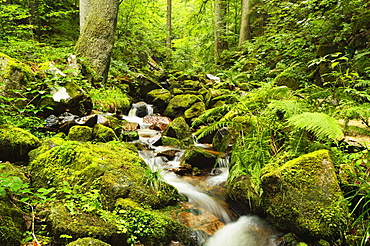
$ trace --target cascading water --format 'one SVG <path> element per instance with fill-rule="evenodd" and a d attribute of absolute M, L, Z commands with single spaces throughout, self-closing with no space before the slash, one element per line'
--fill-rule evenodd
<path fill-rule="evenodd" d="M 242 216 L 236 221 L 232 223 L 233 217 L 231 211 L 227 210 L 216 198 L 209 195 L 201 188 L 201 185 L 191 182 L 169 170 L 179 168 L 181 156 L 185 152 L 178 149 L 174 159 L 170 161 L 165 157 L 161 156 L 157 156 L 157 153 L 167 150 L 173 150 L 173 147 L 153 147 L 150 143 L 157 140 L 159 132 L 147 129 L 141 126 L 143 130 L 138 132 L 140 137 L 140 141 L 150 146 L 150 150 L 144 150 L 139 152 L 140 157 L 144 159 L 153 172 L 160 172 L 166 182 L 178 189 L 179 193 L 187 197 L 189 203 L 199 209 L 215 216 L 226 225 L 219 230 L 210 238 L 204 233 L 197 232 L 198 240 L 199 245 L 212 246 L 277 246 L 276 240 L 278 233 L 274 230 L 261 219 L 256 216 Z M 229 173 L 229 158 L 220 158 L 217 162 L 217 168 L 213 170 L 211 175 L 205 179 L 206 186 L 215 187 L 226 181 Z M 137 116 L 132 115 L 125 119 L 129 121 L 134 118 L 138 122 Z"/>

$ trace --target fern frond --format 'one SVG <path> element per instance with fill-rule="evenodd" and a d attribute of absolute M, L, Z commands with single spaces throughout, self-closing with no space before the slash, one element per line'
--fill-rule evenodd
<path fill-rule="evenodd" d="M 274 112 L 275 112 L 279 111 L 284 113 L 285 118 L 289 118 L 293 116 L 301 113 L 307 110 L 307 108 L 305 104 L 296 100 L 272 100 L 268 106 L 267 107 Z"/>
<path fill-rule="evenodd" d="M 300 129 L 303 129 L 311 132 L 319 139 L 324 139 L 328 138 L 337 141 L 341 139 L 344 135 L 340 125 L 338 121 L 328 115 L 324 113 L 315 113 L 305 112 L 298 115 L 293 116 L 288 119 L 289 124 Z"/>
<path fill-rule="evenodd" d="M 217 120 L 219 119 L 228 112 L 232 108 L 233 104 L 225 104 L 220 106 L 206 110 L 204 113 L 197 118 L 196 118 L 192 124 L 192 127 L 195 127 L 201 124 L 209 122 L 213 120 Z"/>
<path fill-rule="evenodd" d="M 195 136 L 196 134 L 197 138 L 201 138 L 212 133 L 225 127 L 231 127 L 235 129 L 240 129 L 241 123 L 237 122 L 225 121 L 216 121 L 207 126 L 202 128 L 195 132 Z"/>

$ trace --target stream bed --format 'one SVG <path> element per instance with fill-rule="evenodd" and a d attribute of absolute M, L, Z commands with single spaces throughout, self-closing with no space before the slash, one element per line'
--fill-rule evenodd
<path fill-rule="evenodd" d="M 196 176 L 181 176 L 172 172 L 180 167 L 181 159 L 185 150 L 170 146 L 152 146 L 161 136 L 161 132 L 156 130 L 146 129 L 147 125 L 144 124 L 142 118 L 135 115 L 136 108 L 134 106 L 128 116 L 123 116 L 127 121 L 138 123 L 141 129 L 138 130 L 139 137 L 139 141 L 149 148 L 139 152 L 140 157 L 144 160 L 153 172 L 159 172 L 164 181 L 175 187 L 179 193 L 187 197 L 188 202 L 181 202 L 181 206 L 185 212 L 178 213 L 178 221 L 192 229 L 199 245 L 212 246 L 277 246 L 278 233 L 269 226 L 266 222 L 254 215 L 250 215 L 238 217 L 229 207 L 225 200 L 225 184 L 228 178 L 229 160 L 227 156 L 217 160 L 216 168 L 211 171 L 208 175 Z M 175 150 L 177 155 L 171 160 L 159 154 L 167 150 Z M 153 112 L 152 109 L 147 109 L 149 113 Z"/>

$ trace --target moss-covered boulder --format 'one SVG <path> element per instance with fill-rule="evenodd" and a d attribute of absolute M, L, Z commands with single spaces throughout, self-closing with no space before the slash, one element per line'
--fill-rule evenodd
<path fill-rule="evenodd" d="M 92 140 L 92 130 L 90 127 L 86 126 L 80 126 L 76 125 L 76 126 L 71 127 L 68 134 L 68 139 L 74 141 L 79 141 L 84 142 Z"/>
<path fill-rule="evenodd" d="M 154 105 L 157 109 L 160 114 L 163 114 L 172 96 L 170 92 L 171 91 L 169 91 L 165 89 L 157 89 L 149 92 L 146 97 L 146 101 L 149 103 Z"/>
<path fill-rule="evenodd" d="M 1 83 L 0 91 L 0 95 L 12 97 L 17 96 L 12 90 L 19 90 L 24 91 L 31 81 L 37 81 L 30 67 L 27 65 L 21 62 L 2 53 L 0 53 L 0 85 Z"/>
<path fill-rule="evenodd" d="M 324 239 L 332 242 L 339 238 L 344 232 L 346 228 L 348 210 L 343 195 L 340 189 L 333 165 L 328 150 L 319 150 L 292 160 L 277 168 L 276 165 L 268 165 L 264 171 L 265 173 L 261 179 L 263 192 L 262 197 L 263 208 L 267 215 L 267 219 L 274 225 L 280 229 L 292 232 L 301 238 L 312 241 L 316 239 Z"/>
<path fill-rule="evenodd" d="M 181 116 L 183 116 L 186 110 L 190 109 L 192 105 L 198 102 L 202 102 L 201 96 L 197 95 L 187 94 L 183 94 L 185 95 L 177 95 L 171 99 L 164 113 L 165 116 L 167 116 L 171 118 L 175 118 Z"/>
<path fill-rule="evenodd" d="M 182 161 L 182 163 L 186 163 L 191 165 L 192 167 L 205 168 L 214 168 L 216 164 L 216 162 L 217 156 L 201 149 L 197 147 L 193 147 L 185 151 Z"/>
<path fill-rule="evenodd" d="M 84 238 L 80 238 L 75 241 L 72 242 L 66 245 L 67 246 L 111 246 L 111 245 L 104 242 L 100 240 L 90 237 L 86 237 Z"/>
<path fill-rule="evenodd" d="M 28 161 L 28 152 L 38 147 L 40 143 L 39 139 L 26 130 L 13 126 L 4 124 L 0 126 L 0 161 L 9 161 L 13 162 L 22 161 Z"/>
<path fill-rule="evenodd" d="M 157 180 L 150 175 L 151 171 L 138 154 L 129 149 L 133 149 L 130 144 L 112 141 L 107 143 L 93 144 L 89 142 L 64 141 L 59 138 L 58 145 L 54 145 L 50 148 L 50 141 L 45 142 L 45 147 L 40 148 L 30 165 L 31 174 L 33 178 L 33 185 L 36 187 L 60 187 L 65 186 L 65 182 L 73 186 L 78 184 L 84 186 L 78 189 L 85 193 L 94 187 L 98 190 L 105 207 L 112 209 L 117 198 L 131 198 L 135 201 L 156 208 L 162 207 L 174 203 L 179 196 L 173 187 L 164 183 L 158 191 L 149 185 Z"/>
<path fill-rule="evenodd" d="M 96 124 L 93 129 L 92 132 L 92 136 L 94 141 L 101 142 L 107 142 L 115 140 L 118 140 L 118 138 L 115 133 L 114 130 L 106 126 L 100 124 Z"/>
<path fill-rule="evenodd" d="M 190 128 L 183 117 L 177 117 L 179 118 L 174 119 L 165 129 L 163 132 L 163 136 L 171 137 L 173 138 L 182 139 L 191 138 L 192 134 L 191 133 Z"/>
<path fill-rule="evenodd" d="M 191 124 L 193 120 L 202 114 L 206 111 L 206 107 L 204 103 L 202 102 L 199 102 L 195 103 L 188 109 L 184 112 L 184 116 L 186 120 L 189 124 Z"/>
<path fill-rule="evenodd" d="M 0 245 L 15 246 L 20 246 L 23 238 L 24 226 L 23 215 L 21 210 L 13 205 L 7 201 L 0 200 Z"/>
<path fill-rule="evenodd" d="M 238 212 L 238 214 L 245 214 L 252 213 L 262 215 L 263 213 L 261 206 L 261 202 L 260 197 L 256 190 L 257 190 L 257 186 L 249 176 L 242 175 L 229 182 L 226 189 L 226 196 L 230 204 L 233 208 L 233 210 Z"/>
<path fill-rule="evenodd" d="M 107 112 L 116 113 L 124 113 L 124 114 L 128 113 L 131 107 L 132 99 L 125 93 L 119 89 L 117 88 L 108 89 L 104 88 L 105 89 L 93 89 L 89 91 L 89 95 L 91 96 L 94 107 L 98 110 Z"/>

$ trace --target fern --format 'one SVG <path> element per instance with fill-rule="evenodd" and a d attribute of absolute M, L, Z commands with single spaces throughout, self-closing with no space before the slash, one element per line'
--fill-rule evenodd
<path fill-rule="evenodd" d="M 306 130 L 311 132 L 319 139 L 323 140 L 327 138 L 336 141 L 340 140 L 344 135 L 340 125 L 338 121 L 328 115 L 324 113 L 314 113 L 306 112 L 301 114 L 293 116 L 288 119 L 289 124 L 300 129 Z"/>
<path fill-rule="evenodd" d="M 296 100 L 273 100 L 267 107 L 275 113 L 278 111 L 283 112 L 286 119 L 287 118 L 291 117 L 294 115 L 296 115 L 302 113 L 302 112 L 307 110 L 307 107 L 302 103 Z"/>
<path fill-rule="evenodd" d="M 209 122 L 214 120 L 219 119 L 230 110 L 233 106 L 234 105 L 225 104 L 224 105 L 213 108 L 207 110 L 201 115 L 192 123 L 192 127 L 195 127 L 201 124 Z"/>
<path fill-rule="evenodd" d="M 241 123 L 228 121 L 216 121 L 207 126 L 202 128 L 195 132 L 195 136 L 196 135 L 198 139 L 210 134 L 225 127 L 231 127 L 235 129 L 240 129 L 241 127 Z"/>

